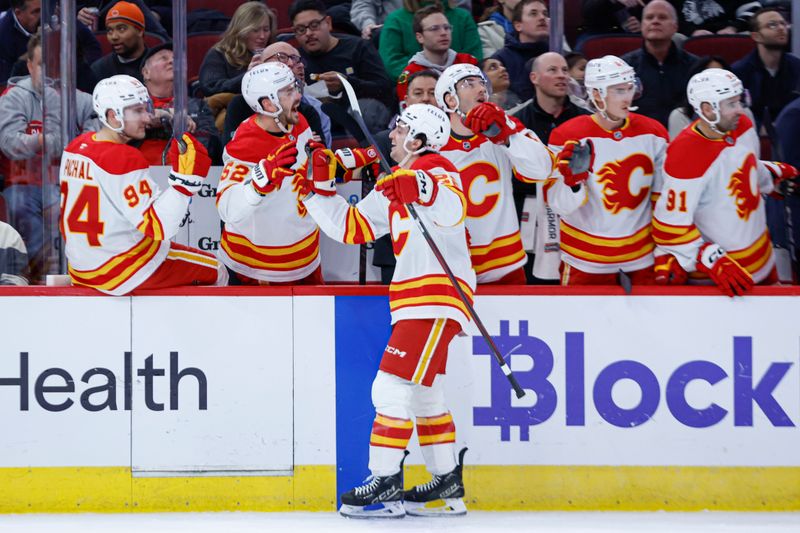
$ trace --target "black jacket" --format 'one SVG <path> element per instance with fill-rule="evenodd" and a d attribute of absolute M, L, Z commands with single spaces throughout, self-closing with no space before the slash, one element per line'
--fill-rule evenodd
<path fill-rule="evenodd" d="M 768 72 L 756 50 L 732 65 L 732 70 L 742 82 L 752 98 L 751 108 L 754 114 L 757 125 L 761 126 L 764 116 L 765 110 L 768 110 L 772 121 L 776 119 L 785 106 L 797 97 L 800 90 L 800 58 L 788 53 L 783 53 L 775 78 Z"/>
<path fill-rule="evenodd" d="M 698 58 L 694 55 L 678 49 L 673 42 L 663 64 L 659 64 L 658 60 L 646 50 L 644 45 L 639 49 L 626 54 L 621 58 L 633 67 L 643 86 L 642 96 L 634 101 L 634 105 L 639 107 L 637 112 L 644 115 L 657 120 L 667 127 L 670 112 L 684 101 L 691 67 Z"/>

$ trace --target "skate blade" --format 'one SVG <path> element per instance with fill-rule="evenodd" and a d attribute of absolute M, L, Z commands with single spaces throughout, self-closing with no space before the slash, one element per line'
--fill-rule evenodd
<path fill-rule="evenodd" d="M 401 501 L 396 501 L 392 502 L 387 502 L 379 504 L 360 507 L 344 504 L 342 504 L 339 510 L 340 514 L 348 518 L 365 519 L 397 519 L 405 517 L 406 512 Z"/>
<path fill-rule="evenodd" d="M 462 516 L 466 514 L 467 510 L 462 498 L 449 498 L 445 499 L 434 500 L 429 502 L 413 502 L 405 501 L 404 505 L 406 513 L 411 516 Z"/>

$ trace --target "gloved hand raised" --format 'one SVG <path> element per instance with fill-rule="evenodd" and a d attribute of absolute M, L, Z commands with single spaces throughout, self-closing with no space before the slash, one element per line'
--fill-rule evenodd
<path fill-rule="evenodd" d="M 180 142 L 176 139 L 172 139 L 168 153 L 172 167 L 168 180 L 170 185 L 179 192 L 190 197 L 198 191 L 207 175 L 211 165 L 211 160 L 204 145 L 187 132 L 180 137 Z"/>
<path fill-rule="evenodd" d="M 438 189 L 438 183 L 426 172 L 422 170 L 397 169 L 393 173 L 378 180 L 375 189 L 382 192 L 391 202 L 406 204 L 415 202 L 423 206 L 431 205 L 435 199 Z"/>
<path fill-rule="evenodd" d="M 287 142 L 279 147 L 275 152 L 268 155 L 267 158 L 261 160 L 251 171 L 250 176 L 252 186 L 259 195 L 264 196 L 280 188 L 282 182 L 286 177 L 293 176 L 296 172 L 290 168 L 296 163 L 298 152 L 295 144 Z"/>

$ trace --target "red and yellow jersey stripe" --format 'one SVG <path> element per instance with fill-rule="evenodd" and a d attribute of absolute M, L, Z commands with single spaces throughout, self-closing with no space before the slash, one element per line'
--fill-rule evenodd
<path fill-rule="evenodd" d="M 479 246 L 470 245 L 470 254 L 473 268 L 478 275 L 483 274 L 489 271 L 506 267 L 525 260 L 526 256 L 521 240 L 519 230 L 509 235 L 499 237 L 487 245 Z"/>
<path fill-rule="evenodd" d="M 429 275 L 391 283 L 390 288 L 390 311 L 394 312 L 400 309 L 418 306 L 444 306 L 458 309 L 464 316 L 469 317 L 467 309 L 448 279 L 446 275 Z M 462 280 L 457 278 L 461 288 L 471 304 L 473 300 L 472 290 L 468 284 Z"/>
<path fill-rule="evenodd" d="M 583 231 L 567 223 L 562 218 L 561 223 L 561 252 L 590 263 L 606 264 L 626 263 L 640 259 L 653 252 L 655 245 L 652 237 L 651 226 L 647 225 L 632 235 L 621 237 L 606 237 L 594 235 Z"/>
<path fill-rule="evenodd" d="M 687 244 L 701 239 L 701 234 L 694 224 L 684 226 L 670 225 L 653 217 L 653 239 L 656 244 L 664 246 L 678 246 Z"/>
<path fill-rule="evenodd" d="M 141 241 L 128 250 L 111 258 L 98 268 L 91 270 L 78 270 L 68 265 L 68 271 L 74 285 L 82 285 L 105 291 L 112 291 L 130 279 L 154 258 L 163 243 L 146 236 Z"/>
<path fill-rule="evenodd" d="M 155 209 L 154 205 L 151 205 L 143 214 L 142 220 L 137 227 L 138 231 L 149 237 L 150 237 L 157 241 L 164 240 L 164 230 L 163 225 Z"/>
<path fill-rule="evenodd" d="M 344 237 L 343 240 L 345 244 L 362 244 L 367 242 L 371 242 L 375 240 L 374 231 L 370 223 L 361 213 L 357 208 L 350 206 L 346 216 Z"/>
<path fill-rule="evenodd" d="M 229 257 L 240 264 L 256 269 L 279 271 L 291 271 L 303 268 L 311 264 L 319 256 L 319 229 L 317 228 L 305 238 L 293 244 L 284 246 L 260 246 L 250 241 L 247 237 L 224 230 L 221 237 L 220 245 Z"/>

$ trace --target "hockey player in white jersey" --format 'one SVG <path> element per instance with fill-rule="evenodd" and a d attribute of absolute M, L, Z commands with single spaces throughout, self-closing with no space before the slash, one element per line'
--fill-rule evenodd
<path fill-rule="evenodd" d="M 654 243 L 651 235 L 652 203 L 661 189 L 661 170 L 669 135 L 660 123 L 648 117 L 634 113 L 631 104 L 635 96 L 637 81 L 633 68 L 615 55 L 591 60 L 587 65 L 585 83 L 589 99 L 596 111 L 592 114 L 573 118 L 553 130 L 550 136 L 550 147 L 558 156 L 556 178 L 544 187 L 545 200 L 561 218 L 561 285 L 626 285 L 628 279 L 634 285 L 653 285 Z M 588 143 L 592 157 L 587 168 L 575 169 L 574 154 Z"/>
<path fill-rule="evenodd" d="M 688 281 L 715 283 L 728 296 L 742 295 L 755 284 L 772 284 L 777 282 L 774 254 L 766 222 L 763 194 L 780 193 L 796 186 L 797 169 L 788 164 L 762 161 L 757 158 L 759 140 L 752 123 L 744 113 L 744 89 L 740 80 L 731 72 L 720 69 L 708 69 L 691 77 L 687 87 L 687 97 L 699 118 L 683 130 L 669 146 L 664 167 L 665 180 L 663 193 L 657 202 L 653 223 L 653 234 L 657 247 L 658 282 L 664 284 L 679 284 Z"/>
<path fill-rule="evenodd" d="M 468 204 L 466 225 L 469 233 L 471 258 L 479 284 L 526 284 L 523 266 L 527 259 L 520 235 L 519 225 L 514 206 L 511 180 L 515 178 L 525 182 L 543 182 L 551 175 L 554 160 L 549 150 L 532 131 L 528 130 L 515 118 L 508 116 L 502 108 L 490 102 L 485 79 L 479 68 L 472 65 L 462 64 L 448 67 L 438 79 L 435 90 L 437 105 L 448 113 L 451 127 L 451 136 L 441 151 L 459 170 L 463 188 Z"/>
<path fill-rule="evenodd" d="M 104 127 L 97 133 L 88 132 L 73 140 L 64 151 L 60 167 L 61 209 L 60 229 L 64 240 L 69 274 L 73 284 L 91 287 L 108 294 L 123 295 L 135 289 L 151 289 L 187 285 L 225 284 L 228 275 L 213 255 L 168 241 L 176 234 L 186 213 L 191 196 L 199 190 L 211 163 L 204 146 L 188 134 L 181 136 L 186 149 L 181 152 L 174 140 L 171 146 L 172 171 L 169 176 L 169 187 L 162 192 L 149 176 L 149 165 L 143 154 L 125 143 L 133 139 L 143 139 L 152 111 L 152 104 L 146 88 L 137 80 L 127 75 L 118 75 L 100 81 L 93 91 L 93 107 Z"/>
<path fill-rule="evenodd" d="M 390 289 L 392 331 L 372 388 L 372 398 L 376 411 L 370 440 L 369 467 L 373 475 L 365 485 L 357 487 L 342 496 L 341 512 L 344 516 L 397 518 L 408 514 L 464 514 L 462 475 L 463 449 L 457 461 L 455 455 L 455 427 L 444 398 L 442 379 L 446 366 L 448 346 L 451 340 L 469 321 L 466 309 L 406 208 L 406 204 L 413 204 L 468 298 L 472 299 L 476 277 L 471 267 L 464 222 L 467 206 L 455 167 L 437 152 L 449 137 L 449 125 L 446 115 L 438 108 L 425 104 L 413 104 L 403 111 L 390 135 L 393 158 L 401 163 L 392 174 L 379 180 L 374 190 L 353 207 L 334 192 L 333 154 L 325 149 L 313 152 L 309 175 L 311 192 L 302 202 L 327 235 L 344 243 L 359 244 L 390 233 L 397 263 Z M 414 429 L 413 416 L 416 420 L 417 433 L 426 465 L 432 476 L 431 482 L 403 492 L 402 467 L 406 447 Z"/>

